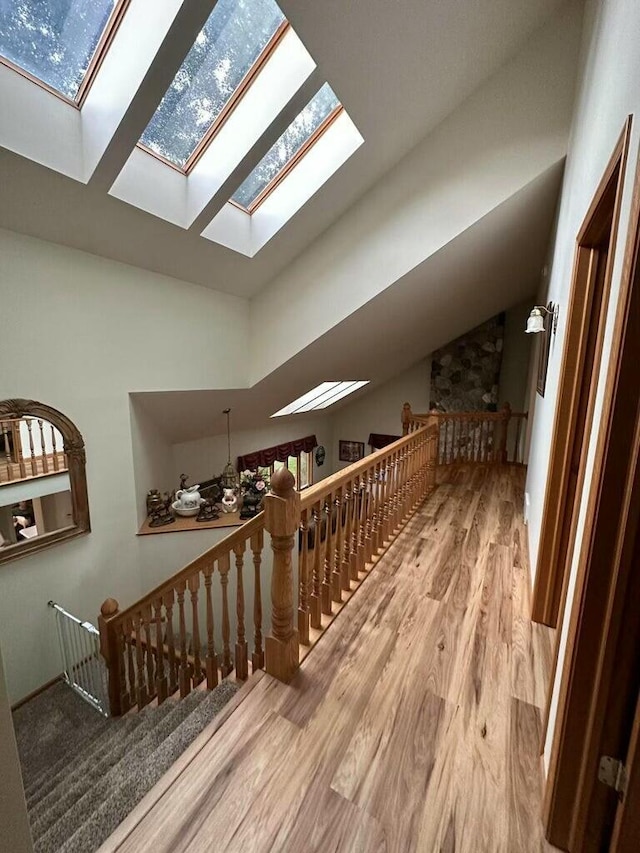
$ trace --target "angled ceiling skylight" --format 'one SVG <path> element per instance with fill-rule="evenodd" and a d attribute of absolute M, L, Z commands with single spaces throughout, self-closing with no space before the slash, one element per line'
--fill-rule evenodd
<path fill-rule="evenodd" d="M 232 197 L 232 201 L 250 213 L 265 199 L 269 192 L 304 153 L 317 137 L 336 116 L 342 108 L 338 99 L 328 83 L 325 83 L 315 96 L 298 115 L 245 180 Z"/>
<path fill-rule="evenodd" d="M 370 379 L 362 381 L 335 381 L 325 382 L 303 395 L 270 417 L 276 417 L 324 409 L 369 383 Z"/>
<path fill-rule="evenodd" d="M 88 88 L 94 73 L 129 0 L 66 0 L 0 0 L 0 59 L 71 101 L 79 104 Z"/>
<path fill-rule="evenodd" d="M 141 144 L 178 167 L 187 171 L 263 64 L 288 27 L 285 17 L 274 0 L 219 0 L 189 52 L 140 140 Z"/>

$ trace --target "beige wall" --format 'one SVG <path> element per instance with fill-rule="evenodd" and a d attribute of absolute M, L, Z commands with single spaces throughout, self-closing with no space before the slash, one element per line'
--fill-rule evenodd
<path fill-rule="evenodd" d="M 2 654 L 0 649 L 0 771 L 1 775 L 0 790 L 0 853 L 32 853 L 32 845 L 21 774 L 11 714 L 9 698 L 6 687 Z"/>
<path fill-rule="evenodd" d="M 640 138 L 640 53 L 637 48 L 640 29 L 640 7 L 635 0 L 605 0 L 589 3 L 583 43 L 582 68 L 573 125 L 548 286 L 542 298 L 559 303 L 560 311 L 557 337 L 552 346 L 545 398 L 537 398 L 533 428 L 527 488 L 530 497 L 529 534 L 532 565 L 535 570 L 554 415 L 558 397 L 558 380 L 565 333 L 576 236 L 629 113 L 635 115 L 624 186 L 620 226 L 616 244 L 610 301 L 603 343 L 603 360 L 599 376 L 593 428 L 588 440 L 585 487 L 580 497 L 576 547 L 572 559 L 567 602 L 562 627 L 558 675 L 554 684 L 550 723 L 544 755 L 548 763 L 556 718 L 560 678 L 565 655 L 570 612 L 574 604 L 577 561 L 580 544 L 584 535 L 585 514 L 593 469 L 594 456 L 601 419 L 605 378 L 610 352 L 615 312 L 617 308 L 624 250 L 628 232 L 631 196 Z"/>
<path fill-rule="evenodd" d="M 87 452 L 87 474 L 92 526 L 92 534 L 2 566 L 0 573 L 0 642 L 4 650 L 8 690 L 14 702 L 60 672 L 54 625 L 46 605 L 49 599 L 58 600 L 80 617 L 94 621 L 101 601 L 115 594 L 124 606 L 206 548 L 216 538 L 205 531 L 189 539 L 189 534 L 155 537 L 136 537 L 137 519 L 129 397 L 130 391 L 246 387 L 249 370 L 241 352 L 222 364 L 211 345 L 214 335 L 222 351 L 234 351 L 238 335 L 248 335 L 248 306 L 244 300 L 10 232 L 0 231 L 0 305 L 30 305 L 29 323 L 17 322 L 15 311 L 0 311 L 0 398 L 23 397 L 46 402 L 68 415 L 83 433 Z M 175 342 L 189 340 L 192 363 L 188 371 L 175 355 Z M 20 370 L 5 369 L 10 364 L 19 364 Z"/>

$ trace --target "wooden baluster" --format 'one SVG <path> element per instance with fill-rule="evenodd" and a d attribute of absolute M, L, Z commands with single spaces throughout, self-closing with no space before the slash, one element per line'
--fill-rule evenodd
<path fill-rule="evenodd" d="M 298 600 L 298 628 L 299 642 L 304 645 L 310 645 L 309 633 L 310 617 L 309 603 L 311 584 L 308 549 L 308 510 L 302 511 L 299 533 L 300 542 L 299 553 L 299 577 Z"/>
<path fill-rule="evenodd" d="M 261 529 L 252 535 L 250 542 L 253 557 L 254 571 L 254 648 L 252 655 L 252 671 L 255 672 L 259 669 L 264 668 L 264 654 L 262 640 L 262 604 L 261 581 L 261 569 L 262 553 L 264 545 L 264 531 Z"/>
<path fill-rule="evenodd" d="M 245 634 L 245 610 L 243 570 L 246 541 L 235 546 L 234 550 L 236 566 L 236 578 L 237 582 L 236 593 L 237 635 L 235 649 L 235 663 L 236 677 L 241 680 L 246 680 L 248 676 L 248 647 Z"/>
<path fill-rule="evenodd" d="M 318 502 L 313 505 L 312 516 L 314 525 L 313 532 L 313 569 L 312 586 L 310 600 L 310 627 L 317 629 L 321 629 L 322 599 L 322 568 L 323 570 L 321 539 L 322 511 L 322 504 Z"/>
<path fill-rule="evenodd" d="M 293 582 L 292 552 L 295 541 L 295 533 L 300 523 L 300 494 L 294 490 L 295 481 L 292 475 L 286 468 L 275 474 L 271 482 L 272 493 L 265 497 L 265 527 L 271 535 L 271 543 L 273 551 L 273 567 L 271 591 L 272 615 L 271 635 L 266 639 L 266 668 L 268 673 L 282 681 L 290 682 L 299 665 L 299 653 L 298 634 L 294 626 Z"/>
<path fill-rule="evenodd" d="M 228 596 L 228 579 L 230 568 L 230 554 L 225 554 L 218 561 L 218 565 L 222 594 L 222 627 L 223 655 L 221 667 L 221 674 L 223 679 L 227 677 L 233 669 L 230 646 L 230 626 Z"/>
<path fill-rule="evenodd" d="M 386 509 L 387 483 L 387 460 L 382 460 L 379 464 L 379 485 L 378 500 L 379 504 L 378 539 L 378 550 L 382 549 L 386 540 Z"/>
<path fill-rule="evenodd" d="M 179 620 L 180 660 L 179 675 L 179 686 L 181 699 L 191 693 L 191 685 L 190 670 L 187 653 L 187 643 L 184 602 L 186 587 L 186 582 L 182 581 L 176 585 Z"/>
<path fill-rule="evenodd" d="M 350 528 L 351 538 L 351 542 L 349 556 L 349 575 L 351 580 L 358 581 L 358 558 L 359 536 L 360 485 L 360 478 L 359 476 L 354 479 L 352 486 L 350 511 L 351 509 L 351 524 Z"/>
<path fill-rule="evenodd" d="M 155 621 L 156 635 L 155 639 L 156 649 L 156 683 L 155 687 L 159 705 L 167 698 L 168 692 L 168 686 L 167 677 L 165 671 L 164 644 L 164 640 L 162 630 L 162 598 L 158 597 L 154 603 Z"/>
<path fill-rule="evenodd" d="M 169 694 L 173 694 L 178 688 L 179 682 L 173 626 L 173 609 L 175 598 L 174 590 L 170 590 L 169 592 L 164 594 L 162 598 L 165 610 L 166 624 L 165 638 L 168 651 L 168 690 Z"/>
<path fill-rule="evenodd" d="M 9 480 L 11 478 L 11 467 L 12 459 L 9 440 L 9 432 L 6 422 L 0 421 L 0 434 L 2 435 L 5 461 L 8 467 Z"/>
<path fill-rule="evenodd" d="M 502 426 L 499 457 L 499 461 L 504 464 L 508 461 L 507 443 L 509 427 L 512 412 L 510 404 L 507 401 L 503 406 L 501 413 L 503 419 L 501 426 Z"/>
<path fill-rule="evenodd" d="M 37 419 L 39 430 L 40 441 L 42 456 L 43 469 L 43 473 L 49 473 L 49 462 L 48 457 L 46 452 L 46 448 L 44 434 L 43 419 Z"/>
<path fill-rule="evenodd" d="M 374 468 L 373 466 L 368 469 L 366 474 L 365 515 L 364 542 L 364 564 L 371 563 L 373 555 L 373 529 L 374 495 L 374 486 L 375 482 L 374 475 Z"/>
<path fill-rule="evenodd" d="M 30 454 L 30 459 L 31 471 L 32 475 L 37 475 L 38 471 L 37 460 L 36 460 L 33 436 L 32 429 L 32 419 L 28 418 L 25 421 L 28 433 Z"/>
<path fill-rule="evenodd" d="M 343 505 L 344 509 L 343 532 L 343 545 L 340 571 L 343 589 L 348 591 L 351 587 L 350 582 L 351 551 L 352 547 L 352 517 L 353 495 L 353 481 L 348 481 L 343 488 Z"/>
<path fill-rule="evenodd" d="M 205 665 L 207 684 L 207 689 L 212 690 L 218 683 L 218 669 L 217 656 L 215 650 L 215 634 L 214 613 L 212 595 L 212 579 L 214 571 L 214 564 L 210 563 L 203 568 L 206 605 L 207 649 Z"/>
<path fill-rule="evenodd" d="M 137 613 L 133 618 L 134 624 L 136 651 L 136 675 L 137 679 L 136 692 L 136 699 L 139 710 L 149 702 L 145 677 L 144 660 L 143 637 L 143 621 L 141 613 Z"/>
<path fill-rule="evenodd" d="M 378 552 L 379 545 L 378 540 L 379 510 L 379 491 L 380 487 L 379 472 L 379 464 L 375 462 L 372 467 L 371 502 L 371 560 Z"/>
<path fill-rule="evenodd" d="M 322 587 L 322 612 L 327 615 L 331 615 L 332 611 L 331 598 L 331 577 L 332 573 L 331 550 L 333 496 L 330 493 L 326 499 L 323 509 L 325 517 L 325 532 L 323 545 L 324 565 L 324 571 Z"/>
<path fill-rule="evenodd" d="M 340 486 L 336 492 L 331 515 L 332 519 L 331 526 L 335 517 L 335 533 L 332 539 L 333 545 L 331 555 L 331 564 L 332 568 L 331 573 L 332 600 L 338 603 L 342 602 L 340 564 L 342 548 L 342 526 L 341 522 L 342 508 L 342 489 Z"/>
<path fill-rule="evenodd" d="M 60 467 L 59 460 L 57 445 L 57 437 L 53 425 L 49 424 L 51 434 L 52 454 L 52 458 L 54 471 L 59 471 Z"/>
<path fill-rule="evenodd" d="M 129 617 L 123 625 L 124 638 L 126 658 L 126 664 L 125 671 L 127 702 L 128 707 L 134 706 L 136 699 L 136 669 L 134 660 L 133 645 L 133 639 L 134 631 L 133 622 Z"/>
<path fill-rule="evenodd" d="M 154 660 L 155 652 L 152 641 L 151 630 L 152 615 L 150 605 L 142 610 L 142 617 L 144 628 L 144 648 L 146 665 L 147 681 L 147 691 L 149 700 L 155 696 L 155 673 Z"/>
<path fill-rule="evenodd" d="M 192 641 L 191 645 L 193 660 L 192 684 L 194 688 L 203 681 L 205 676 L 202 668 L 198 602 L 200 581 L 200 575 L 198 571 L 197 573 L 189 578 L 188 582 L 188 586 L 190 594 L 192 613 Z"/>
<path fill-rule="evenodd" d="M 411 406 L 408 402 L 404 402 L 401 415 L 402 427 L 402 435 L 405 436 L 410 432 L 411 428 L 411 423 L 413 416 Z"/>

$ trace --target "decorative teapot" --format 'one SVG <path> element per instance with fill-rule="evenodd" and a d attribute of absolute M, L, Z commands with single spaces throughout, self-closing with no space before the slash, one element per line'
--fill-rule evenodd
<path fill-rule="evenodd" d="M 181 488 L 176 493 L 176 499 L 172 504 L 173 511 L 182 516 L 190 517 L 198 515 L 201 506 L 205 501 L 201 496 L 199 490 L 199 485 L 195 485 L 188 488 Z"/>

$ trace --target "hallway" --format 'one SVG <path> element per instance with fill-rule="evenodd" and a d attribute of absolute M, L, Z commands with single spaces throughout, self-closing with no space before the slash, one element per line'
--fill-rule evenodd
<path fill-rule="evenodd" d="M 540 821 L 542 786 L 540 747 L 541 721 L 550 666 L 553 630 L 529 622 L 529 569 L 522 515 L 524 468 L 483 468 L 458 471 L 449 483 L 441 485 L 398 537 L 301 667 L 292 685 L 286 686 L 261 673 L 239 695 L 245 697 L 223 724 L 200 738 L 101 849 L 131 853 L 146 851 L 226 851 L 341 851 L 345 853 L 461 851 L 487 853 L 553 850 L 544 840 Z"/>

